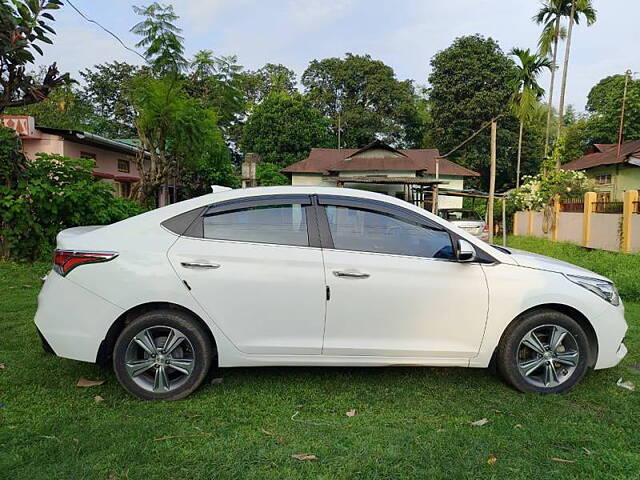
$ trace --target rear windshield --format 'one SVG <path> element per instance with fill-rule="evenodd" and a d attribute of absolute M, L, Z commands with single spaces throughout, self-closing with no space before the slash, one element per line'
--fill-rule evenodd
<path fill-rule="evenodd" d="M 448 221 L 483 221 L 483 220 L 479 213 L 474 210 L 441 210 L 439 213 L 440 216 Z"/>

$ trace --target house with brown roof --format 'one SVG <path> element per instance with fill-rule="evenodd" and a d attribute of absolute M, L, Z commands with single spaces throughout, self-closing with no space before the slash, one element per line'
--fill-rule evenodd
<path fill-rule="evenodd" d="M 594 144 L 590 152 L 578 159 L 562 165 L 564 170 L 578 170 L 583 171 L 594 180 L 595 188 L 599 202 L 614 201 L 622 201 L 625 190 L 640 190 L 640 140 L 623 142 L 618 155 L 618 144 Z"/>
<path fill-rule="evenodd" d="M 481 176 L 480 174 L 443 158 L 438 158 L 440 154 L 437 149 L 416 149 L 398 150 L 377 140 L 360 149 L 341 149 L 313 148 L 308 157 L 283 169 L 283 173 L 290 177 L 292 185 L 311 185 L 340 186 L 363 189 L 387 194 L 411 201 L 416 189 L 421 189 L 435 181 L 437 168 L 441 188 L 452 190 L 464 190 L 464 178 Z M 444 195 L 439 195 L 438 204 L 440 208 L 462 208 L 462 198 Z"/>

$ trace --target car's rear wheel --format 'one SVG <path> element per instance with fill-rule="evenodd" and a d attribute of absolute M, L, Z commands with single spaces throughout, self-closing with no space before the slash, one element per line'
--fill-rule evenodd
<path fill-rule="evenodd" d="M 498 369 L 505 380 L 517 389 L 524 392 L 561 393 L 568 391 L 580 381 L 587 371 L 589 363 L 589 343 L 585 332 L 577 322 L 563 313 L 552 310 L 538 310 L 525 315 L 510 326 L 503 336 L 498 349 L 497 362 Z"/>
<path fill-rule="evenodd" d="M 173 400 L 184 398 L 198 388 L 206 377 L 214 356 L 211 342 L 203 328 L 188 315 L 178 311 L 168 310 L 159 310 L 145 313 L 130 323 L 123 331 L 116 342 L 113 357 L 114 370 L 121 385 L 130 393 L 145 400 Z"/>

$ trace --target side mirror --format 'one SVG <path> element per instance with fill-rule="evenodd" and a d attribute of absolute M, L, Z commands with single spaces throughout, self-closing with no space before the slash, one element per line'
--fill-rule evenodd
<path fill-rule="evenodd" d="M 458 239 L 457 258 L 458 262 L 471 262 L 475 260 L 476 256 L 476 251 L 473 245 L 467 241 L 463 239 Z"/>

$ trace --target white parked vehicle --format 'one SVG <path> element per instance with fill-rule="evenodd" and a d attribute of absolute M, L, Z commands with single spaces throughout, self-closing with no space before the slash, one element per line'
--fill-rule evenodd
<path fill-rule="evenodd" d="M 553 259 L 489 245 L 431 213 L 393 197 L 365 191 L 322 187 L 270 187 L 223 191 L 167 206 L 108 226 L 72 228 L 59 233 L 54 269 L 48 274 L 39 298 L 35 322 L 47 349 L 62 357 L 101 364 L 112 362 L 119 382 L 131 393 L 143 399 L 178 399 L 197 389 L 213 366 L 383 366 L 392 365 L 485 367 L 494 364 L 507 383 L 522 391 L 557 393 L 571 389 L 589 370 L 616 366 L 627 353 L 623 340 L 627 329 L 623 306 L 612 282 L 597 274 Z"/>

